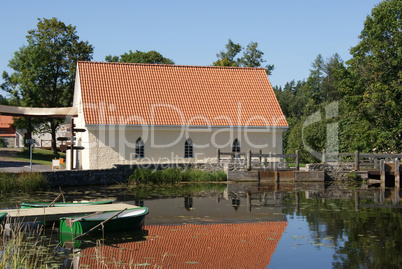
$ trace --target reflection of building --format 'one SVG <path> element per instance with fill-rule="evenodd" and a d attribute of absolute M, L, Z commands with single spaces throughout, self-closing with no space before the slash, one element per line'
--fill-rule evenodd
<path fill-rule="evenodd" d="M 260 222 L 258 223 L 221 224 L 201 225 L 191 224 L 178 226 L 158 225 L 146 226 L 149 236 L 145 242 L 133 242 L 95 248 L 95 247 L 82 250 L 78 258 L 80 267 L 86 265 L 90 268 L 102 268 L 99 257 L 107 257 L 104 261 L 108 266 L 107 268 L 123 268 L 122 263 L 133 267 L 137 264 L 150 264 L 152 269 L 155 266 L 163 268 L 214 268 L 266 268 L 287 225 L 287 222 Z"/>

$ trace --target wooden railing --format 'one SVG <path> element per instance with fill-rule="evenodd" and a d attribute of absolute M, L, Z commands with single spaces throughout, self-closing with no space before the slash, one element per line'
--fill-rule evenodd
<path fill-rule="evenodd" d="M 253 164 L 258 164 L 264 167 L 272 166 L 274 170 L 278 170 L 278 164 L 295 164 L 295 169 L 299 171 L 299 154 L 297 150 L 296 150 L 295 154 L 273 154 L 271 153 L 267 154 L 263 154 L 261 150 L 257 153 L 252 153 L 252 151 L 244 152 L 221 152 L 219 148 L 217 151 L 217 161 L 219 165 L 223 159 L 224 160 L 226 159 L 221 157 L 225 156 L 229 156 L 231 162 L 239 162 L 239 160 L 243 160 L 245 162 L 247 171 L 253 169 Z M 290 159 L 288 158 L 293 158 L 296 160 L 293 162 L 285 159 L 285 158 Z M 272 161 L 279 158 L 281 161 Z"/>
<path fill-rule="evenodd" d="M 335 160 L 340 164 L 353 163 L 353 167 L 354 171 L 359 171 L 363 169 L 371 171 L 380 171 L 380 176 L 381 182 L 385 182 L 386 172 L 393 172 L 395 179 L 395 186 L 400 186 L 400 163 L 402 159 L 402 154 L 385 154 L 363 153 L 356 151 L 353 153 L 326 153 L 324 148 L 322 155 L 322 162 L 327 164 L 328 158 L 326 157 L 331 157 Z"/>
<path fill-rule="evenodd" d="M 326 153 L 325 148 L 322 153 L 322 162 L 325 163 L 331 161 L 345 164 L 349 163 L 349 164 L 353 163 L 353 169 L 356 171 L 360 171 L 363 166 L 372 170 L 380 170 L 380 161 L 382 160 L 391 162 L 395 162 L 396 159 L 402 159 L 402 154 L 384 154 L 364 153 L 360 153 L 358 150 L 353 153 Z"/>

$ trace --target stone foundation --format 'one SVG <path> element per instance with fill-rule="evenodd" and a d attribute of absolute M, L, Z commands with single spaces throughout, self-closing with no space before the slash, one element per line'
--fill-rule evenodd
<path fill-rule="evenodd" d="M 15 146 L 15 142 L 16 138 L 14 137 L 1 137 L 0 139 L 2 140 L 5 148 L 14 148 Z"/>

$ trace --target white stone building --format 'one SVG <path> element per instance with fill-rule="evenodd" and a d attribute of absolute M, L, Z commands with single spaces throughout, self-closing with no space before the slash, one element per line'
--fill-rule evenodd
<path fill-rule="evenodd" d="M 110 168 L 117 164 L 140 164 L 178 162 L 211 162 L 216 161 L 217 148 L 224 152 L 245 152 L 249 151 L 278 154 L 282 152 L 282 134 L 288 127 L 264 68 L 252 68 L 135 64 L 90 62 L 78 62 L 73 105 L 78 108 L 78 116 L 75 120 L 76 128 L 85 128 L 86 132 L 77 133 L 76 144 L 86 148 L 75 153 L 74 168 L 95 169 Z M 67 168 L 69 159 L 67 155 Z"/>

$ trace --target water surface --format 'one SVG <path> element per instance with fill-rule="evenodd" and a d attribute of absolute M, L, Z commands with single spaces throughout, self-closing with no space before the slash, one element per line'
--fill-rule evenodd
<path fill-rule="evenodd" d="M 63 269 L 72 264 L 84 268 L 120 268 L 138 265 L 154 268 L 397 268 L 401 266 L 402 236 L 401 230 L 402 224 L 400 196 L 399 189 L 383 189 L 365 187 L 354 190 L 342 189 L 335 185 L 313 184 L 296 185 L 292 184 L 281 185 L 237 184 L 187 184 L 181 185 L 145 188 L 130 188 L 119 186 L 82 189 L 67 189 L 63 190 L 67 200 L 82 199 L 112 198 L 119 202 L 124 202 L 149 207 L 149 212 L 142 231 L 89 237 L 60 250 L 68 254 L 76 254 L 64 257 L 58 266 Z M 51 200 L 58 195 L 51 192 L 22 199 L 42 201 Z M 19 201 L 3 195 L 0 204 L 1 208 L 17 206 Z M 63 238 L 56 237 L 56 241 Z"/>

